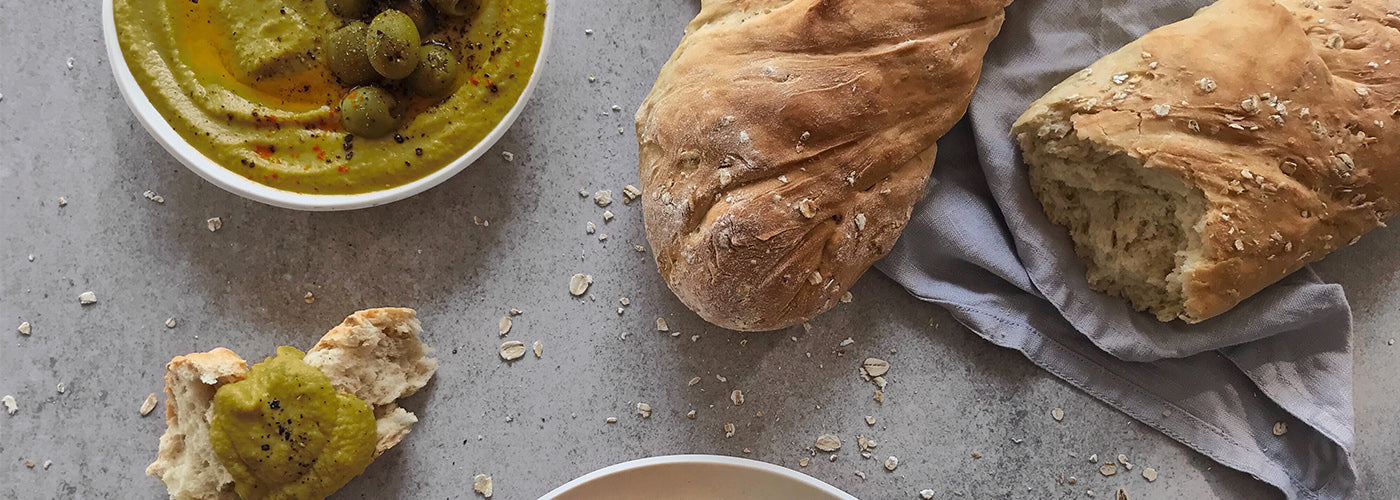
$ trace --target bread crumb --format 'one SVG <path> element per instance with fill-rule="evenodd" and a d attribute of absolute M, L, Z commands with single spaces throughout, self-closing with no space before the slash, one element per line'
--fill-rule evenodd
<path fill-rule="evenodd" d="M 158 400 L 156 393 L 150 393 L 145 399 L 140 408 L 140 413 L 142 417 L 149 415 L 157 405 Z"/>
<path fill-rule="evenodd" d="M 652 408 L 648 403 L 640 402 L 636 404 L 636 411 L 638 415 L 645 419 L 649 419 L 652 413 Z"/>
<path fill-rule="evenodd" d="M 513 325 L 513 320 L 508 316 L 504 316 L 499 321 L 498 328 L 499 336 L 503 337 L 507 335 L 510 331 Z"/>
<path fill-rule="evenodd" d="M 206 220 L 208 231 L 213 232 L 218 231 L 222 227 L 223 223 L 220 217 L 213 217 Z"/>
<path fill-rule="evenodd" d="M 491 498 L 493 491 L 493 481 L 490 476 L 483 474 L 477 474 L 473 480 L 474 484 L 473 485 L 474 492 L 480 494 L 485 498 Z"/>
<path fill-rule="evenodd" d="M 502 344 L 499 349 L 499 354 L 502 359 L 506 361 L 513 361 L 523 357 L 526 351 L 525 345 L 519 341 L 509 341 Z"/>
<path fill-rule="evenodd" d="M 17 328 L 18 332 L 23 335 L 30 335 L 32 330 L 30 323 L 26 321 L 21 323 Z"/>
<path fill-rule="evenodd" d="M 533 351 L 537 359 L 542 358 L 542 354 L 543 348 L 541 341 L 533 341 Z"/>
<path fill-rule="evenodd" d="M 81 305 L 90 305 L 96 303 L 97 299 L 95 293 L 92 291 L 87 291 L 80 294 L 79 299 Z"/>
<path fill-rule="evenodd" d="M 815 439 L 815 447 L 819 450 L 826 452 L 833 452 L 839 450 L 841 447 L 841 443 L 839 437 L 833 434 L 824 434 Z"/>
<path fill-rule="evenodd" d="M 744 402 L 744 398 L 743 394 L 741 390 L 735 389 L 730 393 L 730 398 L 734 406 L 741 406 Z"/>
<path fill-rule="evenodd" d="M 569 288 L 572 295 L 576 297 L 582 296 L 586 292 L 593 281 L 592 275 L 589 275 L 580 273 L 574 275 L 570 280 Z"/>
<path fill-rule="evenodd" d="M 593 194 L 595 203 L 600 207 L 606 207 L 610 205 L 611 201 L 611 190 L 599 190 Z"/>

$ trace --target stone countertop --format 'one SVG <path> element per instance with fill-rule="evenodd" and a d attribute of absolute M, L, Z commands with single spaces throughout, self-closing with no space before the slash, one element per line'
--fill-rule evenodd
<path fill-rule="evenodd" d="M 157 449 L 163 407 L 144 419 L 137 411 L 148 394 L 161 391 L 163 364 L 175 355 L 225 346 L 255 361 L 284 344 L 305 348 L 355 309 L 394 304 L 416 308 L 441 362 L 435 381 L 405 404 L 423 419 L 407 440 L 381 457 L 334 498 L 470 498 L 470 476 L 493 475 L 497 499 L 532 499 L 581 474 L 622 461 L 663 454 L 712 453 L 747 457 L 799 469 L 863 498 L 913 498 L 924 487 L 953 498 L 1079 498 L 1091 489 L 1102 499 L 1123 487 L 1135 498 L 1267 498 L 1276 494 L 1260 482 L 1220 466 L 1056 379 L 1012 351 L 995 347 L 959 326 L 937 306 L 921 303 L 876 271 L 854 286 L 854 299 L 800 328 L 769 334 L 738 334 L 707 325 L 678 302 L 658 277 L 650 256 L 632 248 L 645 243 L 640 207 L 621 203 L 621 187 L 638 183 L 631 118 L 698 5 L 688 0 L 560 1 L 552 54 L 534 98 L 510 133 L 482 160 L 441 186 L 401 203 L 348 213 L 302 213 L 239 199 L 196 177 L 163 151 L 130 114 L 115 86 L 102 41 L 99 3 L 23 2 L 0 11 L 0 76 L 0 317 L 0 394 L 15 395 L 19 413 L 0 417 L 0 498 L 162 498 L 163 486 L 142 473 Z M 1380 498 L 1400 487 L 1400 400 L 1394 397 L 1400 347 L 1386 344 L 1400 324 L 1400 231 L 1381 230 L 1317 266 L 1325 278 L 1345 284 L 1355 308 L 1357 459 L 1363 498 Z M 512 308 L 523 310 L 507 339 L 544 343 L 543 356 L 506 364 L 497 357 L 497 321 Z M 883 405 L 856 372 L 865 356 L 879 356 L 892 364 Z M 846 444 L 832 463 L 821 453 L 804 469 L 797 464 L 822 433 L 837 433 Z M 1086 458 L 1124 453 L 1138 468 L 1106 478 Z M 611 223 L 580 190 L 612 189 Z M 582 300 L 568 295 L 569 277 L 588 272 L 596 281 Z M 872 459 L 862 459 L 854 440 L 862 434 L 879 441 Z M 656 318 L 665 318 L 679 338 L 655 331 Z M 604 242 L 584 231 L 590 221 L 610 237 Z M 90 289 L 99 302 L 81 307 L 77 295 Z M 638 401 L 655 409 L 649 420 L 636 415 Z M 1138 473 L 1152 466 L 1161 476 L 1150 484 Z M 892 473 L 880 465 L 890 455 L 902 464 Z M 217 233 L 205 228 L 210 216 L 224 220 Z M 746 402 L 736 408 L 728 397 L 741 389 Z M 15 333 L 20 322 L 32 323 L 32 336 Z M 148 189 L 164 197 L 163 205 L 143 198 Z M 619 316 L 619 298 L 632 301 Z"/>

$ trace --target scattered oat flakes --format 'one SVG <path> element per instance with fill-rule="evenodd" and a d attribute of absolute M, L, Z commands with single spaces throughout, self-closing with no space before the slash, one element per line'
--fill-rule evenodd
<path fill-rule="evenodd" d="M 157 194 L 154 191 L 148 190 L 143 193 L 143 197 L 151 201 L 159 204 L 163 204 L 165 200 L 162 196 Z"/>
<path fill-rule="evenodd" d="M 90 305 L 96 303 L 97 299 L 95 293 L 91 291 L 87 291 L 80 294 L 79 299 L 81 305 Z"/>
<path fill-rule="evenodd" d="M 490 476 L 483 474 L 478 474 L 473 479 L 474 483 L 473 486 L 474 492 L 480 494 L 485 498 L 490 498 L 493 493 L 493 481 Z"/>
<path fill-rule="evenodd" d="M 640 402 L 636 406 L 636 411 L 638 415 L 645 419 L 649 418 L 652 413 L 652 408 L 648 403 Z"/>
<path fill-rule="evenodd" d="M 140 413 L 142 417 L 149 415 L 157 405 L 157 395 L 154 393 L 150 393 L 145 399 L 140 408 Z"/>
<path fill-rule="evenodd" d="M 612 424 L 617 422 L 617 418 L 615 417 L 607 417 L 605 420 L 606 423 Z"/>
<path fill-rule="evenodd" d="M 873 399 L 878 403 L 883 403 L 884 395 L 882 390 L 878 389 L 874 391 Z"/>
<path fill-rule="evenodd" d="M 593 281 L 592 275 L 580 273 L 571 277 L 569 285 L 569 289 L 571 294 L 576 297 L 584 295 Z"/>
<path fill-rule="evenodd" d="M 502 359 L 508 361 L 514 361 L 524 356 L 526 352 L 526 348 L 522 341 L 509 341 L 502 344 L 499 349 L 499 354 Z"/>
<path fill-rule="evenodd" d="M 1062 421 L 1065 415 L 1063 409 L 1057 407 L 1053 409 L 1051 413 L 1052 417 L 1055 421 Z"/>
<path fill-rule="evenodd" d="M 3 403 L 6 411 L 11 416 L 17 414 L 18 408 L 15 398 L 11 395 L 6 395 L 2 398 L 0 398 L 0 403 Z"/>
<path fill-rule="evenodd" d="M 743 394 L 741 390 L 736 389 L 731 392 L 730 398 L 734 406 L 741 406 L 744 402 L 744 398 Z"/>
<path fill-rule="evenodd" d="M 924 489 L 919 492 L 919 497 L 925 500 L 930 500 L 934 497 L 935 493 L 932 489 Z"/>
<path fill-rule="evenodd" d="M 1142 475 L 1148 482 L 1155 482 L 1158 476 L 1158 474 L 1156 470 L 1150 467 L 1143 468 Z"/>
<path fill-rule="evenodd" d="M 207 227 L 210 232 L 214 232 L 218 230 L 222 227 L 223 223 L 220 217 L 213 217 L 206 220 Z"/>
<path fill-rule="evenodd" d="M 1106 462 L 1100 466 L 1099 471 L 1104 477 L 1116 475 L 1118 471 L 1118 467 L 1116 463 L 1112 462 Z"/>
<path fill-rule="evenodd" d="M 656 330 L 659 332 L 669 332 L 669 327 L 667 323 L 664 318 L 658 317 L 656 321 Z"/>
<path fill-rule="evenodd" d="M 839 450 L 841 447 L 841 443 L 839 437 L 833 434 L 823 434 L 816 439 L 815 443 L 815 447 L 819 450 L 826 452 L 833 452 Z"/>
<path fill-rule="evenodd" d="M 1129 462 L 1125 454 L 1120 454 L 1116 457 L 1119 464 L 1123 466 L 1126 470 L 1130 471 L 1134 468 L 1133 464 Z"/>
<path fill-rule="evenodd" d="M 591 221 L 586 222 L 586 234 L 595 234 L 596 230 L 596 225 Z"/>
<path fill-rule="evenodd" d="M 499 320 L 498 329 L 499 335 L 502 337 L 506 336 L 510 331 L 513 325 L 513 320 L 509 316 L 505 316 Z"/>
<path fill-rule="evenodd" d="M 869 415 L 865 416 L 865 421 L 867 425 L 871 426 L 875 425 L 875 418 L 872 416 Z"/>
<path fill-rule="evenodd" d="M 731 438 L 735 435 L 736 429 L 735 425 L 732 423 L 726 423 L 723 427 L 725 434 L 725 438 Z"/>
<path fill-rule="evenodd" d="M 502 151 L 501 155 L 504 161 L 509 162 L 513 162 L 515 156 L 512 152 L 506 151 Z"/>
<path fill-rule="evenodd" d="M 541 341 L 533 341 L 533 351 L 537 359 L 542 358 L 542 354 L 543 348 Z"/>
<path fill-rule="evenodd" d="M 606 207 L 610 205 L 611 201 L 611 190 L 599 190 L 593 194 L 595 203 L 600 207 Z"/>
<path fill-rule="evenodd" d="M 167 328 L 174 329 L 177 325 L 176 319 L 174 317 L 170 317 L 165 320 L 164 324 Z"/>
<path fill-rule="evenodd" d="M 624 203 L 629 204 L 641 196 L 642 192 L 640 189 L 630 184 L 623 187 Z"/>
<path fill-rule="evenodd" d="M 616 216 L 609 210 L 605 210 L 602 215 L 603 218 L 605 222 L 610 222 Z"/>
<path fill-rule="evenodd" d="M 800 467 L 806 467 L 810 464 L 809 459 L 804 457 L 800 459 L 798 463 Z"/>
<path fill-rule="evenodd" d="M 894 456 L 889 456 L 884 462 L 884 466 L 887 470 L 892 472 L 897 468 L 899 463 L 898 458 Z"/>
<path fill-rule="evenodd" d="M 866 438 L 862 433 L 862 435 L 858 435 L 857 442 L 859 449 L 864 452 L 868 452 L 874 449 L 878 444 L 875 440 Z"/>
<path fill-rule="evenodd" d="M 30 335 L 32 329 L 30 323 L 26 321 L 20 324 L 17 329 L 20 334 L 26 335 Z"/>
<path fill-rule="evenodd" d="M 1273 425 L 1272 431 L 1275 436 L 1282 436 L 1287 433 L 1287 426 L 1286 422 L 1280 421 Z"/>
<path fill-rule="evenodd" d="M 861 367 L 864 373 L 870 377 L 879 377 L 885 375 L 889 369 L 889 363 L 881 359 L 871 357 L 864 360 Z"/>
<path fill-rule="evenodd" d="M 309 291 L 304 295 L 304 300 L 307 304 L 311 304 L 315 302 L 315 298 L 313 293 Z"/>

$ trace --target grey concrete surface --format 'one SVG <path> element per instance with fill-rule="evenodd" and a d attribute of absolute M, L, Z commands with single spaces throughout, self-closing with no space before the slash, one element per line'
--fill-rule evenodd
<path fill-rule="evenodd" d="M 305 348 L 354 309 L 387 305 L 416 307 L 442 365 L 434 381 L 406 404 L 422 418 L 409 439 L 383 456 L 334 498 L 470 498 L 470 476 L 491 474 L 497 499 L 532 499 L 582 473 L 629 459 L 673 453 L 712 453 L 743 456 L 796 468 L 817 435 L 834 431 L 847 442 L 832 463 L 822 454 L 801 470 L 864 498 L 912 498 L 925 487 L 941 498 L 1079 498 L 1126 488 L 1133 498 L 1273 498 L 1265 485 L 1210 461 L 1039 370 L 1014 352 L 993 347 L 873 271 L 854 287 L 855 300 L 800 328 L 773 334 L 737 334 L 710 327 L 679 304 L 659 279 L 649 255 L 632 250 L 644 241 L 640 208 L 615 202 L 611 224 L 577 190 L 619 189 L 638 180 L 630 118 L 697 6 L 690 0 L 561 0 L 553 53 L 533 102 L 496 150 L 516 153 L 512 164 L 493 153 L 434 191 L 389 206 L 347 213 L 304 213 L 272 208 L 229 195 L 185 170 L 151 139 L 129 112 L 114 86 L 99 30 L 99 2 L 0 2 L 0 324 L 0 393 L 16 396 L 19 413 L 0 417 L 0 498 L 162 498 L 162 484 L 144 475 L 164 426 L 159 413 L 142 418 L 137 409 L 147 394 L 160 391 L 163 363 L 174 355 L 226 345 L 251 360 L 269 355 L 281 343 Z M 1326 278 L 1344 283 L 1356 307 L 1357 458 L 1363 498 L 1391 498 L 1400 488 L 1400 400 L 1395 395 L 1400 347 L 1386 345 L 1400 323 L 1400 230 L 1378 231 L 1319 266 Z M 543 358 L 500 362 L 496 321 L 511 308 L 523 310 L 508 338 L 545 344 Z M 1103 457 L 1126 453 L 1135 464 L 1161 472 L 1154 484 L 1134 472 L 1104 478 L 1085 458 L 1094 452 Z M 872 386 L 856 376 L 860 360 L 873 354 L 893 363 L 884 404 L 872 400 Z M 582 271 L 597 279 L 584 300 L 568 296 L 567 278 Z M 862 459 L 853 441 L 861 433 L 879 441 L 874 459 Z M 611 237 L 602 243 L 583 230 L 590 220 Z M 655 332 L 655 318 L 665 317 L 679 338 Z M 637 401 L 655 408 L 650 420 L 634 415 Z M 77 296 L 91 289 L 97 304 L 80 307 Z M 893 454 L 902 464 L 892 473 L 879 462 Z M 148 188 L 165 197 L 164 205 L 142 199 Z M 204 220 L 218 215 L 222 230 L 209 233 Z M 743 406 L 729 403 L 731 389 L 745 392 Z M 31 337 L 14 332 L 22 320 L 34 325 Z M 1063 423 L 1049 417 L 1056 406 L 1066 410 Z M 736 436 L 725 438 L 723 424 L 735 423 Z M 1059 485 L 1059 476 L 1078 478 L 1076 485 Z M 618 316 L 620 296 L 633 304 Z"/>

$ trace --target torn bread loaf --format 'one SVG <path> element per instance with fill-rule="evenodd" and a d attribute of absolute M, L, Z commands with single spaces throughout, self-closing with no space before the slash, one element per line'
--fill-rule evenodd
<path fill-rule="evenodd" d="M 436 360 L 427 357 L 433 351 L 420 341 L 421 326 L 411 308 L 382 308 L 356 312 L 322 338 L 307 354 L 304 361 L 325 373 L 335 388 L 365 400 L 373 408 L 377 429 L 375 457 L 399 442 L 410 432 L 417 417 L 396 405 L 396 400 L 413 394 L 424 386 L 436 370 Z M 176 357 L 167 366 L 165 381 L 167 430 L 161 438 L 158 458 L 145 471 L 166 484 L 171 500 L 237 500 L 232 478 L 216 457 L 210 444 L 209 429 L 213 398 L 219 386 L 246 378 L 248 364 L 229 349 L 218 348 L 208 352 Z"/>
<path fill-rule="evenodd" d="M 1068 228 L 1078 254 L 1086 260 L 1090 286 L 1124 298 L 1163 321 L 1180 319 L 1194 324 L 1222 313 L 1277 280 L 1380 226 L 1395 211 L 1394 197 L 1399 196 L 1400 110 L 1400 18 L 1381 0 L 1222 0 L 1188 19 L 1153 31 L 1070 77 L 1031 105 L 1012 127 L 1030 169 L 1030 184 L 1052 221 Z"/>
<path fill-rule="evenodd" d="M 923 193 L 936 153 L 935 142 L 962 117 L 979 76 L 986 47 L 1000 29 L 1007 0 L 752 0 L 705 0 L 636 116 L 646 230 L 661 275 L 679 299 L 709 322 L 734 330 L 761 331 L 794 326 L 830 308 L 869 267 L 891 249 Z"/>

